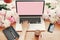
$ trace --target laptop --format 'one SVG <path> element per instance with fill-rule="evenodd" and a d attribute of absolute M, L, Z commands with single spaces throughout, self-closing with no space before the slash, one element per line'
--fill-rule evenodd
<path fill-rule="evenodd" d="M 22 21 L 27 20 L 30 22 L 30 25 L 28 30 L 45 30 L 45 25 L 42 18 L 40 17 L 42 16 L 44 12 L 44 8 L 45 2 L 44 0 L 16 0 L 16 12 L 18 13 L 19 17 L 19 24 L 16 24 L 16 29 L 17 31 L 21 31 L 22 29 L 21 30 L 22 26 L 21 25 Z M 18 27 L 18 25 L 19 25 L 19 26 Z"/>
<path fill-rule="evenodd" d="M 27 20 L 31 23 L 40 23 L 41 21 L 40 17 L 43 15 L 44 11 L 44 7 L 45 1 L 43 0 L 16 0 L 16 11 L 19 15 L 20 19 L 19 17 L 20 21 L 20 24 L 23 20 Z"/>

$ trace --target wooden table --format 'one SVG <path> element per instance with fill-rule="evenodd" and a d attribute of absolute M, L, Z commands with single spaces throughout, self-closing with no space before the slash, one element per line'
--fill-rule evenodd
<path fill-rule="evenodd" d="M 38 39 L 34 36 L 34 32 L 27 32 L 25 39 L 26 40 L 35 40 Z M 7 40 L 7 39 L 3 33 L 4 32 L 0 31 L 0 40 Z M 22 32 L 18 32 L 18 33 L 21 37 Z"/>
<path fill-rule="evenodd" d="M 34 31 L 30 32 L 29 31 L 27 32 L 27 30 L 29 26 L 29 23 L 26 21 L 22 25 L 23 28 L 22 32 L 19 31 L 17 31 L 20 36 L 20 38 L 18 40 L 37 40 L 38 39 L 38 37 L 35 37 L 35 31 L 36 31 L 36 29 L 31 29 L 31 30 L 34 30 Z M 6 38 L 2 31 L 4 28 L 1 28 L 2 30 L 0 31 L 0 40 L 8 40 Z M 40 23 L 39 27 L 45 24 L 44 24 L 41 25 Z M 45 25 L 43 29 L 45 30 Z M 12 25 L 12 26 L 15 26 L 15 25 Z M 36 28 L 40 30 L 39 28 Z M 29 33 L 30 35 L 28 35 Z M 28 36 L 28 37 L 25 37 Z M 30 33 L 32 33 L 30 34 Z M 38 24 L 37 24 L 38 25 Z M 42 30 L 43 31 L 43 30 Z M 32 34 L 32 35 L 31 35 Z"/>
<path fill-rule="evenodd" d="M 34 36 L 34 32 L 27 32 L 26 34 L 26 38 L 24 39 L 29 40 L 36 40 L 36 38 Z M 5 36 L 2 31 L 4 28 L 1 27 L 0 30 L 0 40 L 7 40 Z M 49 21 L 47 22 L 46 20 L 45 23 L 46 29 L 47 29 L 49 25 Z M 59 26 L 60 27 L 60 25 L 58 25 L 56 22 L 55 27 L 56 29 L 60 30 Z M 22 32 L 18 32 L 18 33 L 21 37 Z M 49 35 L 48 35 L 46 39 L 44 40 L 50 40 L 48 39 L 47 39 Z M 45 35 L 47 35 L 46 32 Z M 15 25 L 14 24 L 14 26 L 15 26 Z M 45 36 L 44 37 L 45 39 Z"/>

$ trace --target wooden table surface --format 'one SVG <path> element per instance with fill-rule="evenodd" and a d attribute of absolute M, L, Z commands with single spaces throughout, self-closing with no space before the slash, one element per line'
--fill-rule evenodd
<path fill-rule="evenodd" d="M 24 40 L 37 40 L 37 38 L 33 35 L 36 33 L 32 32 L 27 32 Z M 0 28 L 0 40 L 7 40 L 5 36 L 2 31 L 4 28 Z M 59 30 L 60 30 L 60 25 L 59 24 L 55 24 L 55 28 Z M 45 22 L 46 29 L 49 25 L 49 22 Z M 21 37 L 22 32 L 17 32 Z M 40 36 L 39 40 L 42 38 Z M 47 34 L 46 33 L 46 35 L 47 35 Z M 47 36 L 47 38 L 48 38 L 48 37 Z M 46 38 L 46 40 L 47 40 L 47 39 Z"/>

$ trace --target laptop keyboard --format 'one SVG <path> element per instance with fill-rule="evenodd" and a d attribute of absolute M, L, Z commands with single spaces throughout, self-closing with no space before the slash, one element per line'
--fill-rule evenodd
<path fill-rule="evenodd" d="M 20 16 L 20 22 L 21 24 L 24 20 L 28 20 L 31 24 L 41 23 L 41 19 L 40 16 L 32 16 L 28 15 L 30 16 Z"/>

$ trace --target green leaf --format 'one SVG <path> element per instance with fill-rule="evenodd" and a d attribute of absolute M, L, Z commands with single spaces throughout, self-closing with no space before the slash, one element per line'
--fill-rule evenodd
<path fill-rule="evenodd" d="M 51 8 L 52 10 L 56 8 Z"/>
<path fill-rule="evenodd" d="M 51 5 L 49 4 L 51 3 L 46 3 L 47 6 Z"/>
<path fill-rule="evenodd" d="M 0 10 L 5 9 L 5 10 L 9 10 L 11 9 L 7 8 L 7 4 L 0 4 Z"/>
<path fill-rule="evenodd" d="M 51 6 L 48 6 L 48 8 L 51 8 Z"/>

